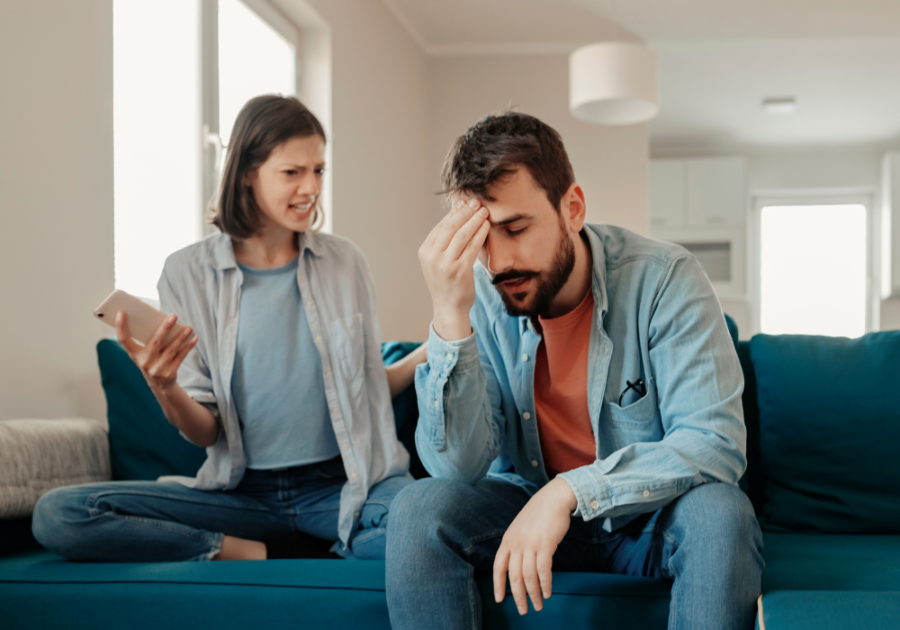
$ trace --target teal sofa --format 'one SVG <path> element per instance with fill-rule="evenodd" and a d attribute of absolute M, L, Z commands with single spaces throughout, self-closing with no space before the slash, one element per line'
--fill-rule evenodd
<path fill-rule="evenodd" d="M 857 340 L 796 336 L 759 336 L 738 344 L 736 327 L 728 320 L 746 377 L 744 402 L 748 433 L 748 471 L 740 483 L 753 502 L 764 533 L 766 567 L 757 626 L 765 630 L 900 629 L 900 368 L 900 332 L 871 334 Z M 258 628 L 389 628 L 383 563 L 309 559 L 220 563 L 72 564 L 40 548 L 31 536 L 28 518 L 0 523 L 0 629 L 123 627 L 137 629 Z M 554 575 L 554 594 L 542 612 L 519 617 L 510 597 L 500 606 L 493 601 L 489 575 L 481 578 L 485 628 L 585 628 L 662 630 L 667 627 L 670 583 L 660 580 L 601 574 L 561 573 Z M 109 407 L 109 437 L 113 479 L 149 479 L 165 473 L 191 473 L 203 461 L 204 452 L 184 442 L 166 422 L 135 367 L 114 341 L 103 340 L 97 348 Z M 414 452 L 412 438 L 417 417 L 415 393 L 411 388 L 394 401 L 398 434 L 413 454 L 412 471 L 417 477 L 426 474 Z M 388 343 L 382 348 L 388 364 L 407 354 L 416 344 Z"/>

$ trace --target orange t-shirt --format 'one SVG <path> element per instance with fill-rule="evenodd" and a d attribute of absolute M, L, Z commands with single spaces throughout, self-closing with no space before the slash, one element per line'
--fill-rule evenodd
<path fill-rule="evenodd" d="M 543 337 L 537 352 L 534 381 L 535 406 L 543 458 L 548 475 L 551 479 L 558 474 L 595 462 L 595 443 L 588 406 L 587 381 L 588 356 L 594 304 L 593 294 L 590 289 L 580 305 L 570 312 L 560 317 L 549 319 L 538 318 L 543 330 Z"/>

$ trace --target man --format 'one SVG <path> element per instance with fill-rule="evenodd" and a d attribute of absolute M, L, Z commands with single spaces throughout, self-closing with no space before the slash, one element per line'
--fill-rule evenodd
<path fill-rule="evenodd" d="M 557 131 L 533 117 L 516 112 L 483 118 L 458 140 L 448 155 L 441 177 L 452 208 L 419 248 L 420 263 L 435 306 L 426 364 L 418 368 L 416 379 L 420 416 L 416 437 L 418 452 L 432 477 L 411 485 L 395 498 L 388 535 L 387 566 L 388 601 L 393 628 L 481 628 L 480 597 L 472 577 L 476 570 L 493 570 L 495 599 L 504 600 L 507 578 L 519 613 L 525 615 L 529 597 L 536 612 L 552 594 L 552 569 L 650 576 L 673 580 L 669 628 L 749 630 L 753 625 L 762 569 L 761 535 L 749 501 L 736 485 L 745 468 L 745 430 L 741 408 L 742 374 L 718 301 L 700 265 L 686 250 L 611 226 L 585 224 L 586 203 Z"/>

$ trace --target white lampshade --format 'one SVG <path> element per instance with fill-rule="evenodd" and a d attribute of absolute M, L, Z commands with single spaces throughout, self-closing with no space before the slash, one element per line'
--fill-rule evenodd
<path fill-rule="evenodd" d="M 647 47 L 634 43 L 610 42 L 584 46 L 571 53 L 569 60 L 569 80 L 570 110 L 576 118 L 589 122 L 607 125 L 626 125 L 648 121 L 657 115 L 659 108 L 657 102 L 656 60 L 654 55 Z"/>

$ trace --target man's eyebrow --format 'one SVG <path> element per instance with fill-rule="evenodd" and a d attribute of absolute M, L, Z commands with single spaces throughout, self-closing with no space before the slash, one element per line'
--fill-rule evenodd
<path fill-rule="evenodd" d="M 528 215 L 520 214 L 516 214 L 499 221 L 491 221 L 492 227 L 502 227 L 516 222 L 522 220 L 528 219 L 532 218 Z"/>

